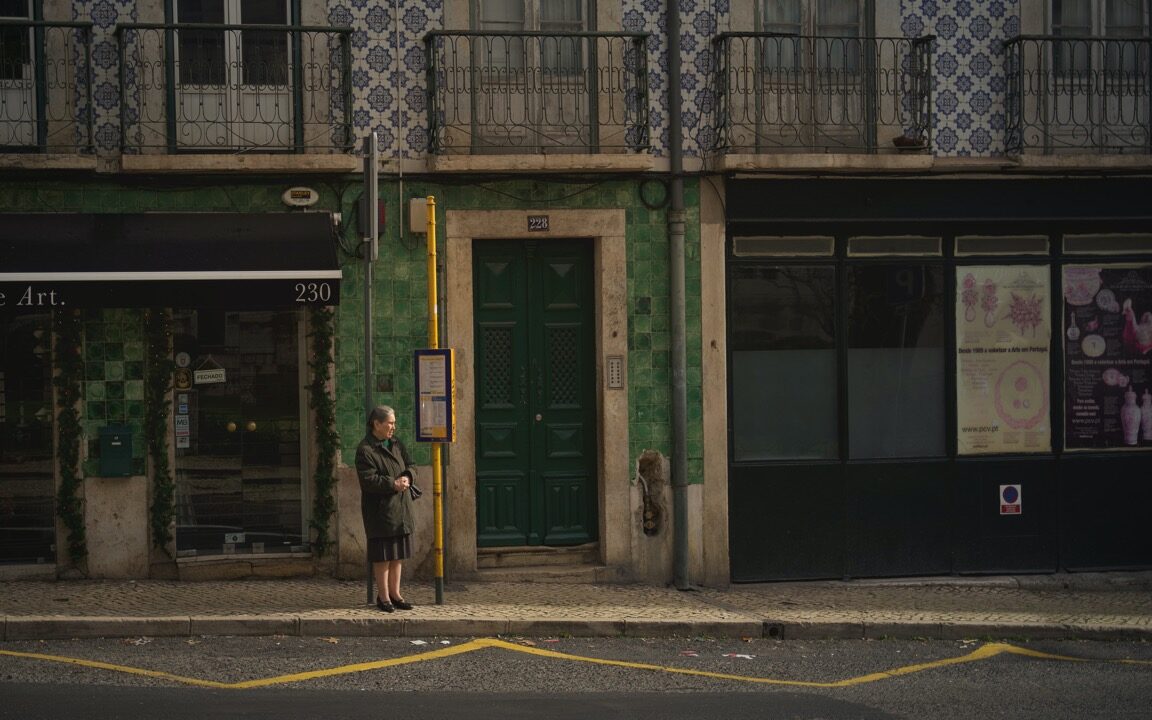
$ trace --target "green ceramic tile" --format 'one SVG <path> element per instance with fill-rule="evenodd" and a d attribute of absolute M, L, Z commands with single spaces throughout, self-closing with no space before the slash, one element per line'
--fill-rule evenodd
<path fill-rule="evenodd" d="M 116 361 L 112 362 L 104 362 L 104 369 L 105 377 L 107 380 L 118 381 L 124 379 L 125 373 L 124 363 L 121 361 Z"/>
<path fill-rule="evenodd" d="M 140 361 L 126 361 L 124 364 L 124 376 L 126 380 L 139 380 L 144 378 L 144 362 Z"/>

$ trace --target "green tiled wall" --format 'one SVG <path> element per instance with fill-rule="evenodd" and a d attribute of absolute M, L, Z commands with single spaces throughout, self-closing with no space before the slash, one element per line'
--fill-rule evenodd
<path fill-rule="evenodd" d="M 131 429 L 132 445 L 132 475 L 144 475 L 146 447 L 142 429 L 145 413 L 144 390 L 144 340 L 142 312 L 136 310 L 109 309 L 86 311 L 84 323 L 84 376 L 82 394 L 84 398 L 82 426 L 87 444 L 87 456 L 83 469 L 86 476 L 100 476 L 100 445 L 101 429 L 112 425 L 127 426 Z"/>
<path fill-rule="evenodd" d="M 528 180 L 450 185 L 405 183 L 404 198 L 436 196 L 439 228 L 446 209 L 587 208 L 626 208 L 629 315 L 628 360 L 631 459 L 647 448 L 671 453 L 671 369 L 667 225 L 665 209 L 649 209 L 642 204 L 638 181 L 567 183 Z M 380 261 L 375 267 L 374 377 L 392 379 L 392 391 L 374 393 L 375 401 L 396 407 L 402 425 L 413 416 L 412 350 L 427 345 L 426 255 L 422 236 L 405 235 L 405 242 L 398 241 L 398 221 L 407 216 L 407 208 L 399 206 L 396 186 L 382 183 L 381 196 L 387 203 L 387 224 L 381 231 Z M 346 462 L 352 462 L 355 444 L 363 433 L 364 399 L 362 261 L 347 262 L 338 323 L 338 415 Z M 685 200 L 689 211 L 686 237 L 688 434 L 689 482 L 702 481 L 702 415 L 701 382 L 698 187 L 689 182 Z M 414 448 L 419 463 L 427 460 L 427 449 L 422 446 Z M 411 428 L 400 428 L 401 435 L 411 437 Z"/>

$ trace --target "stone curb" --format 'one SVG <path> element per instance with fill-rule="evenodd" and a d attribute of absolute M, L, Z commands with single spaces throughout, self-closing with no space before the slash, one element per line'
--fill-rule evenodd
<path fill-rule="evenodd" d="M 819 621 L 785 622 L 742 620 L 661 620 L 639 619 L 598 620 L 580 619 L 513 619 L 491 618 L 446 619 L 265 616 L 237 616 L 141 617 L 102 617 L 64 618 L 44 615 L 0 618 L 0 641 L 141 637 L 248 636 L 349 637 L 548 637 L 552 636 L 658 638 L 684 637 L 759 638 L 786 640 L 930 639 L 935 640 L 1021 640 L 1056 639 L 1152 641 L 1152 626 L 1007 622 L 979 622 Z"/>

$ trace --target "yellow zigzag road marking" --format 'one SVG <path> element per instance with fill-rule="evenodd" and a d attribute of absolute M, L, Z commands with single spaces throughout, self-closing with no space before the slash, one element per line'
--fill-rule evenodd
<path fill-rule="evenodd" d="M 56 662 L 162 679 L 194 686 L 224 689 L 248 689 L 310 680 L 434 660 L 488 648 L 495 648 L 555 659 L 708 678 L 763 684 L 823 688 L 839 688 L 865 684 L 948 666 L 986 660 L 1002 654 L 1014 654 L 1041 660 L 1152 665 L 1152 661 L 1126 659 L 1097 661 L 1042 652 L 1002 643 L 988 643 L 963 656 L 904 666 L 888 670 L 830 682 L 775 679 L 670 667 L 653 664 L 585 657 L 488 638 L 400 658 L 353 664 L 324 669 L 232 683 L 227 683 L 96 661 L 45 654 L 0 650 L 0 655 Z"/>

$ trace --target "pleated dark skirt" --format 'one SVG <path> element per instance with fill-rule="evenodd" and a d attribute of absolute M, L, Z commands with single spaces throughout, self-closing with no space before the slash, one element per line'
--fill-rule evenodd
<path fill-rule="evenodd" d="M 397 536 L 367 539 L 367 558 L 370 563 L 410 559 L 412 554 L 409 534 Z"/>

